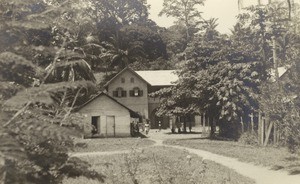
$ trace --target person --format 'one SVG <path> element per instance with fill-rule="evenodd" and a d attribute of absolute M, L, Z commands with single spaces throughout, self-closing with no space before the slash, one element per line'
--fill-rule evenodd
<path fill-rule="evenodd" d="M 92 135 L 97 134 L 98 131 L 96 126 L 92 124 L 92 130 L 91 131 Z"/>
<path fill-rule="evenodd" d="M 150 128 L 149 120 L 146 120 L 145 126 L 146 136 L 149 132 Z"/>
<path fill-rule="evenodd" d="M 158 122 L 159 130 L 160 132 L 161 130 L 161 121 Z"/>
<path fill-rule="evenodd" d="M 130 128 L 131 136 L 133 137 L 135 134 L 135 129 L 134 131 L 135 125 L 134 127 L 134 123 L 133 120 L 130 124 Z"/>

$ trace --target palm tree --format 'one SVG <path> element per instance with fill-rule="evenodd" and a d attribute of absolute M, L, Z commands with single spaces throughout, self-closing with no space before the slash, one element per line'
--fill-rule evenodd
<path fill-rule="evenodd" d="M 288 6 L 289 14 L 289 19 L 291 19 L 292 6 L 294 3 L 294 1 L 290 0 L 286 0 Z M 240 10 L 244 8 L 244 0 L 238 0 L 238 9 Z M 261 0 L 258 0 L 258 5 L 261 5 Z M 268 0 L 268 4 L 271 4 L 272 2 L 272 0 Z"/>
<path fill-rule="evenodd" d="M 72 81 L 85 80 L 95 82 L 96 80 L 92 72 L 90 65 L 84 59 L 85 55 L 74 51 L 75 50 L 67 50 L 64 45 L 57 52 L 54 59 L 46 68 L 47 75 L 45 77 L 43 83 L 52 83 L 66 81 Z"/>
<path fill-rule="evenodd" d="M 112 67 L 110 68 L 117 67 L 119 71 L 120 70 L 126 67 L 132 62 L 138 59 L 136 58 L 138 57 L 146 55 L 145 54 L 142 43 L 139 42 L 129 43 L 123 40 L 122 36 L 118 33 L 112 37 L 110 42 L 102 42 L 103 48 L 102 52 L 99 56 L 101 60 L 106 61 L 107 64 L 108 62 L 108 67 Z"/>

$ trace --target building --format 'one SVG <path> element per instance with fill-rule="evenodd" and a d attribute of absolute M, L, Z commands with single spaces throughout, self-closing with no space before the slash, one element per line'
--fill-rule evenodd
<path fill-rule="evenodd" d="M 84 128 L 85 137 L 91 137 L 89 136 L 98 137 L 124 137 L 131 136 L 131 122 L 138 121 L 139 115 L 135 112 L 108 95 L 102 92 L 81 106 L 78 110 L 76 111 L 84 116 L 84 122 L 87 122 Z"/>
<path fill-rule="evenodd" d="M 163 88 L 173 86 L 174 82 L 178 80 L 178 76 L 176 75 L 174 70 L 136 71 L 133 70 L 127 67 L 120 72 L 109 81 L 106 83 L 105 87 L 107 91 L 107 94 L 113 98 L 120 103 L 139 114 L 144 120 L 149 119 L 151 124 L 151 128 L 158 128 L 158 122 L 160 121 L 163 128 L 167 128 L 172 123 L 173 119 L 166 116 L 164 117 L 156 117 L 155 113 L 159 104 L 159 99 L 152 98 L 147 94 L 154 92 Z"/>

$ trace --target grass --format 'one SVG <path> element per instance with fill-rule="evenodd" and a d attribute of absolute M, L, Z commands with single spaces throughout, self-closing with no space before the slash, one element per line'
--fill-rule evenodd
<path fill-rule="evenodd" d="M 150 184 L 179 183 L 185 183 L 190 184 L 195 183 L 208 184 L 229 184 L 252 184 L 255 182 L 238 174 L 234 171 L 223 166 L 207 160 L 204 161 L 199 157 L 182 150 L 164 147 L 150 147 L 152 148 L 136 149 L 132 149 L 131 153 L 129 154 L 84 157 L 83 159 L 89 162 L 92 166 L 92 168 L 106 176 L 105 183 L 123 183 Z M 64 180 L 64 184 L 82 184 L 80 183 L 90 184 L 97 183 L 96 181 L 90 180 L 83 177 Z"/>
<path fill-rule="evenodd" d="M 221 141 L 205 139 L 188 139 L 186 140 L 169 140 L 165 141 L 166 144 L 186 146 L 186 147 L 205 150 L 214 153 L 230 157 L 236 158 L 241 161 L 254 163 L 254 164 L 266 166 L 270 167 L 275 170 L 283 169 L 289 171 L 290 174 L 300 174 L 300 156 L 298 155 L 289 153 L 286 148 L 278 147 L 264 147 L 245 145 L 237 142 L 229 141 Z"/>
<path fill-rule="evenodd" d="M 89 152 L 108 151 L 127 150 L 133 147 L 143 147 L 148 146 L 154 144 L 154 142 L 150 140 L 147 139 L 135 138 L 95 138 L 93 139 L 77 139 L 74 141 L 76 146 L 75 147 L 74 152 Z"/>

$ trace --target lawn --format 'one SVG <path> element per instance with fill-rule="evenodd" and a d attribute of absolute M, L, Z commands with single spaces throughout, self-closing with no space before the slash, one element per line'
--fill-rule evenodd
<path fill-rule="evenodd" d="M 105 175 L 106 176 L 105 183 L 117 183 L 115 184 L 123 183 L 128 184 L 132 183 L 145 184 L 158 184 L 171 183 L 178 184 L 182 183 L 193 184 L 193 183 L 210 184 L 251 184 L 255 182 L 238 174 L 234 171 L 211 161 L 203 160 L 200 157 L 178 149 L 172 148 L 154 146 L 149 148 L 137 149 L 133 148 L 129 154 L 120 154 L 101 156 L 89 156 L 82 158 L 91 164 L 91 168 Z M 90 180 L 83 177 L 72 179 L 65 179 L 63 183 L 66 184 L 93 184 L 98 182 Z"/>
<path fill-rule="evenodd" d="M 262 147 L 256 146 L 244 145 L 240 143 L 231 141 L 221 141 L 205 139 L 188 139 L 184 140 L 168 140 L 163 143 L 174 145 L 178 145 L 185 146 L 191 148 L 200 149 L 212 152 L 218 154 L 230 157 L 237 158 L 241 161 L 247 162 L 251 162 L 256 164 L 270 167 L 275 170 L 283 169 L 289 171 L 290 174 L 300 174 L 300 155 L 294 154 L 289 153 L 286 148 L 278 147 Z"/>
<path fill-rule="evenodd" d="M 76 146 L 74 152 L 88 152 L 107 151 L 126 150 L 130 149 L 133 147 L 137 148 L 138 147 L 143 147 L 151 145 L 155 144 L 154 143 L 153 141 L 147 139 L 137 138 L 95 138 L 93 139 L 77 139 L 74 141 Z"/>

